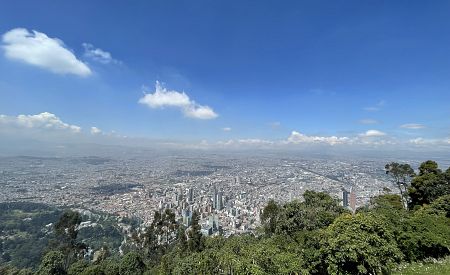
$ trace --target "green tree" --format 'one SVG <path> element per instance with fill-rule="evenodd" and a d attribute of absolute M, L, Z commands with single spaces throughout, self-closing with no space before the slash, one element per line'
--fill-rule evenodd
<path fill-rule="evenodd" d="M 440 197 L 434 201 L 430 204 L 425 206 L 420 210 L 429 215 L 441 215 L 450 218 L 450 193 L 449 195 L 445 195 Z"/>
<path fill-rule="evenodd" d="M 264 229 L 266 235 L 270 235 L 274 233 L 275 233 L 281 208 L 272 198 L 264 208 L 261 214 L 261 221 L 263 225 Z"/>
<path fill-rule="evenodd" d="M 178 247 L 179 247 L 181 253 L 184 253 L 188 248 L 188 244 L 186 234 L 186 229 L 183 225 L 179 226 L 177 234 Z"/>
<path fill-rule="evenodd" d="M 403 227 L 397 239 L 398 245 L 405 255 L 406 260 L 411 261 L 422 260 L 430 257 L 439 258 L 450 254 L 450 219 L 441 213 L 440 215 L 432 214 L 419 210 L 414 213 L 410 218 L 403 223 Z"/>
<path fill-rule="evenodd" d="M 80 213 L 76 212 L 77 211 L 68 210 L 67 212 L 66 210 L 55 225 L 55 231 L 56 235 L 60 237 L 64 240 L 68 242 L 73 245 L 77 237 L 78 232 L 77 228 L 80 223 L 81 223 L 82 219 Z"/>
<path fill-rule="evenodd" d="M 66 274 L 65 265 L 65 256 L 59 251 L 49 251 L 43 258 L 37 272 L 37 275 L 64 275 Z"/>
<path fill-rule="evenodd" d="M 75 262 L 69 266 L 67 274 L 70 275 L 78 275 L 80 274 L 89 266 L 87 261 L 83 260 L 78 260 L 80 261 Z"/>
<path fill-rule="evenodd" d="M 385 165 L 386 174 L 390 175 L 400 192 L 401 197 L 404 208 L 407 208 L 408 204 L 408 196 L 407 194 L 409 185 L 411 181 L 411 178 L 415 176 L 414 171 L 409 164 L 401 164 L 394 162 L 392 162 Z"/>
<path fill-rule="evenodd" d="M 187 245 L 190 252 L 195 252 L 202 251 L 204 246 L 204 238 L 201 232 L 201 227 L 199 224 L 199 215 L 197 211 L 194 211 L 192 215 L 192 224 L 189 230 L 188 231 L 188 238 Z"/>
<path fill-rule="evenodd" d="M 306 191 L 304 194 L 305 201 L 301 202 L 297 200 L 292 201 L 285 204 L 278 210 L 278 216 L 276 219 L 276 234 L 286 234 L 291 235 L 295 232 L 302 230 L 314 230 L 327 227 L 330 224 L 341 214 L 348 211 L 339 205 L 338 201 L 327 194 L 322 192 Z"/>
<path fill-rule="evenodd" d="M 145 270 L 145 265 L 138 253 L 134 252 L 128 252 L 122 259 L 120 263 L 119 271 L 120 275 L 142 275 L 142 274 Z"/>
<path fill-rule="evenodd" d="M 86 245 L 82 243 L 77 241 L 78 231 L 78 227 L 82 220 L 80 213 L 70 210 L 66 210 L 62 215 L 54 226 L 56 239 L 51 241 L 49 245 L 51 249 L 57 249 L 63 252 L 65 256 L 65 264 L 64 266 L 66 270 L 77 258 L 81 258 L 83 256 L 83 252 L 86 248 Z"/>
<path fill-rule="evenodd" d="M 120 264 L 118 259 L 111 258 L 107 258 L 109 259 L 104 260 L 101 264 L 106 275 L 119 275 L 120 273 Z"/>
<path fill-rule="evenodd" d="M 389 230 L 387 225 L 376 217 L 370 214 L 359 213 L 353 216 L 349 215 L 344 215 L 335 220 L 326 230 L 328 236 L 322 245 L 321 250 L 326 256 L 325 260 L 329 274 L 386 274 L 395 264 L 401 260 L 402 254 L 396 244 L 393 234 Z"/>
<path fill-rule="evenodd" d="M 85 269 L 84 269 L 82 273 L 78 273 L 81 275 L 106 275 L 106 274 L 103 270 L 101 265 L 99 265 L 93 264 L 95 265 L 91 265 Z"/>
<path fill-rule="evenodd" d="M 434 161 L 430 160 L 428 160 L 424 162 L 419 166 L 419 176 L 427 174 L 440 174 L 443 172 L 438 168 L 438 164 Z"/>
<path fill-rule="evenodd" d="M 446 174 L 441 171 L 438 167 L 437 163 L 433 161 L 426 161 L 421 164 L 419 168 L 419 175 L 414 178 L 409 189 L 409 194 L 411 199 L 410 204 L 410 208 L 414 208 L 413 207 L 431 203 L 439 197 L 445 195 L 450 194 L 450 183 L 447 178 Z"/>

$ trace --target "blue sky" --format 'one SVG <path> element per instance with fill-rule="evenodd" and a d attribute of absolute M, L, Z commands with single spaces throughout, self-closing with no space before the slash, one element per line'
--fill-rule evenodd
<path fill-rule="evenodd" d="M 382 144 L 406 143 L 450 145 L 450 22 L 448 18 L 450 3 L 446 1 L 153 1 L 63 1 L 11 1 L 0 8 L 0 32 L 3 37 L 0 58 L 0 113 L 3 117 L 2 128 L 14 128 L 14 134 L 28 135 L 22 128 L 69 129 L 64 124 L 80 127 L 82 133 L 112 135 L 187 142 L 256 143 L 335 143 Z M 46 56 L 40 49 L 48 43 L 61 49 L 49 50 Z M 22 32 L 7 40 L 5 35 L 22 27 Z M 34 30 L 48 38 L 36 43 Z M 155 87 L 156 81 L 161 82 L 158 95 Z M 37 116 L 46 112 L 54 116 Z"/>

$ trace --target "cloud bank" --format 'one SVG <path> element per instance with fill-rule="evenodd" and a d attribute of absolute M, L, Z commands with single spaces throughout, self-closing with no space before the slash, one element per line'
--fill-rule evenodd
<path fill-rule="evenodd" d="M 179 108 L 185 116 L 192 118 L 199 119 L 213 119 L 218 117 L 218 114 L 214 112 L 214 110 L 208 106 L 204 105 L 197 104 L 194 100 L 191 100 L 187 94 L 183 92 L 179 92 L 174 90 L 168 90 L 164 87 L 157 81 L 155 87 L 155 92 L 146 94 L 137 101 L 141 104 L 147 105 L 148 107 L 156 109 L 156 108 L 173 107 Z"/>
<path fill-rule="evenodd" d="M 39 114 L 33 115 L 24 115 L 22 114 L 15 117 L 13 116 L 0 115 L 0 125 L 2 129 L 34 129 L 52 131 L 62 131 L 74 133 L 78 133 L 81 131 L 81 127 L 63 122 L 60 118 L 53 114 L 48 112 L 44 112 Z"/>
<path fill-rule="evenodd" d="M 296 131 L 292 131 L 291 135 L 288 137 L 286 143 L 296 144 L 305 143 L 320 143 L 332 145 L 348 143 L 351 140 L 347 137 L 343 137 L 331 136 L 326 137 L 324 136 L 309 136 Z"/>
<path fill-rule="evenodd" d="M 20 28 L 16 28 L 5 33 L 2 37 L 3 47 L 6 57 L 12 60 L 18 60 L 30 65 L 42 68 L 58 74 L 72 74 L 84 77 L 92 74 L 92 72 L 88 66 L 77 58 L 64 44 L 60 39 L 48 37 L 45 33 L 34 31 L 30 32 L 26 29 Z"/>

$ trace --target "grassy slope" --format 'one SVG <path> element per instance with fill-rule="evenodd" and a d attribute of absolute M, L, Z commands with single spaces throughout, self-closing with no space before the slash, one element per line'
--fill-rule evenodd
<path fill-rule="evenodd" d="M 397 275 L 441 275 L 450 274 L 450 257 L 445 258 L 445 259 L 430 263 L 414 263 L 401 266 L 397 271 L 392 274 Z"/>

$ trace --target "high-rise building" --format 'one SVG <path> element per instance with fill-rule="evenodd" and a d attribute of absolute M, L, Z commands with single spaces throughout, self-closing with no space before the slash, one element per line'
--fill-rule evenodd
<path fill-rule="evenodd" d="M 223 192 L 218 192 L 216 188 L 214 189 L 213 204 L 213 208 L 216 210 L 221 210 L 223 207 Z"/>
<path fill-rule="evenodd" d="M 190 188 L 188 188 L 187 193 L 187 198 L 189 203 L 191 203 L 195 200 L 193 199 L 194 197 L 194 192 L 192 187 Z"/>
<path fill-rule="evenodd" d="M 349 205 L 349 194 L 351 193 L 344 188 L 342 188 L 341 199 L 341 205 L 344 207 L 348 207 Z"/>
<path fill-rule="evenodd" d="M 354 214 L 356 210 L 356 195 L 355 190 L 352 185 L 350 192 L 349 205 L 351 209 L 352 210 Z"/>
<path fill-rule="evenodd" d="M 182 214 L 183 224 L 186 226 L 190 226 L 190 225 L 192 221 L 192 212 L 186 209 L 184 209 L 182 210 Z"/>

